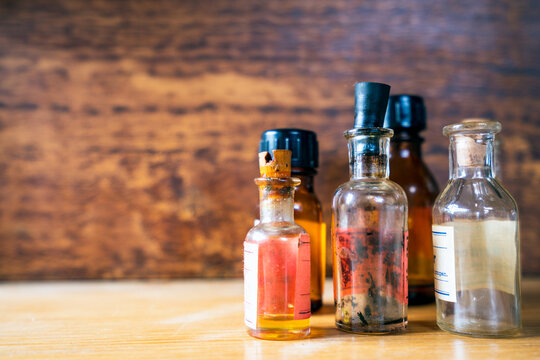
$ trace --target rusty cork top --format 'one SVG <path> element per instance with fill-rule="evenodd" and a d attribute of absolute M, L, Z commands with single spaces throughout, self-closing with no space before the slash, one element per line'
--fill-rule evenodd
<path fill-rule="evenodd" d="M 289 150 L 273 150 L 271 155 L 269 152 L 259 152 L 259 164 L 261 177 L 268 178 L 286 178 L 291 177 L 291 158 L 292 152 Z"/>

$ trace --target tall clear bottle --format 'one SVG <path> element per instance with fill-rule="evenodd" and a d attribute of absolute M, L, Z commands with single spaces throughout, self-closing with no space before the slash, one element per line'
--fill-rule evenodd
<path fill-rule="evenodd" d="M 318 145 L 316 133 L 308 130 L 289 128 L 267 130 L 262 134 L 259 148 L 259 152 L 266 151 L 270 152 L 275 149 L 287 149 L 292 151 L 291 166 L 291 175 L 300 179 L 301 183 L 295 188 L 294 203 L 294 218 L 296 223 L 306 230 L 310 237 L 311 261 L 311 311 L 314 312 L 321 308 L 326 266 L 326 225 L 322 220 L 322 211 L 321 204 L 314 190 L 314 178 L 317 173 L 318 161 Z"/>
<path fill-rule="evenodd" d="M 356 83 L 355 88 L 355 128 L 344 132 L 348 142 L 351 179 L 337 189 L 333 199 L 332 228 L 334 271 L 334 287 L 336 306 L 336 326 L 342 330 L 357 333 L 371 333 L 380 334 L 400 331 L 405 329 L 407 324 L 407 200 L 404 192 L 399 185 L 389 180 L 388 156 L 390 139 L 393 134 L 393 130 L 382 128 L 390 87 L 384 84 L 374 83 Z"/>
<path fill-rule="evenodd" d="M 402 94 L 390 96 L 388 108 L 385 119 L 384 127 L 393 129 L 394 133 L 390 147 L 390 179 L 399 184 L 406 192 L 408 203 L 408 228 L 409 232 L 408 253 L 408 287 L 409 305 L 416 305 L 430 303 L 435 301 L 433 282 L 433 250 L 431 229 L 433 204 L 439 193 L 437 183 L 422 158 L 421 147 L 424 140 L 419 133 L 426 129 L 426 114 L 423 99 L 419 96 Z"/>
<path fill-rule="evenodd" d="M 495 177 L 494 166 L 494 137 L 501 129 L 500 123 L 491 121 L 474 121 L 445 126 L 442 133 L 450 138 L 450 178 L 446 187 L 436 200 L 433 212 L 433 235 L 435 266 L 435 285 L 438 326 L 445 331 L 472 336 L 492 337 L 511 336 L 519 332 L 521 326 L 518 210 L 515 201 Z"/>
<path fill-rule="evenodd" d="M 267 152 L 260 152 L 259 157 L 261 177 L 254 180 L 260 191 L 260 222 L 248 232 L 244 245 L 244 283 L 245 323 L 251 336 L 263 339 L 276 340 L 284 340 L 304 338 L 310 334 L 310 238 L 304 229 L 293 222 L 294 188 L 299 185 L 300 180 L 291 176 L 291 152 L 287 150 L 274 150 L 272 155 Z"/>

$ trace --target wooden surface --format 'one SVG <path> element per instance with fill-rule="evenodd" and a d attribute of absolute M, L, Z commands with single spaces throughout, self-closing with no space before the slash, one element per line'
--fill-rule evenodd
<path fill-rule="evenodd" d="M 365 359 L 485 359 L 529 359 L 540 358 L 540 279 L 523 281 L 523 335 L 510 339 L 477 339 L 448 334 L 438 329 L 435 323 L 435 305 L 409 308 L 409 328 L 405 334 L 382 336 L 352 335 L 335 329 L 331 292 L 326 291 L 325 304 L 320 314 L 312 316 L 312 336 L 306 340 L 283 342 L 257 340 L 246 334 L 243 322 L 243 289 L 241 280 L 189 280 L 165 282 L 76 282 L 6 283 L 0 285 L 0 357 L 14 359 L 99 359 L 103 358 L 130 359 L 141 358 L 164 359 L 332 359 L 348 359 L 354 357 Z"/>
<path fill-rule="evenodd" d="M 303 1 L 207 1 L 0 0 L 0 279 L 227 277 L 242 275 L 242 241 L 251 225 L 258 196 L 252 179 L 257 176 L 257 143 L 263 129 L 291 126 L 316 130 L 320 143 L 320 168 L 315 187 L 322 201 L 325 220 L 329 223 L 330 203 L 335 188 L 348 179 L 348 160 L 343 132 L 352 126 L 353 85 L 355 81 L 383 81 L 392 85 L 392 93 L 416 93 L 425 96 L 429 118 L 424 157 L 441 185 L 446 182 L 448 171 L 447 139 L 441 135 L 442 126 L 469 117 L 485 116 L 503 122 L 504 181 L 520 206 L 523 272 L 540 274 L 540 101 L 540 3 L 526 0 L 429 1 L 415 0 Z"/>

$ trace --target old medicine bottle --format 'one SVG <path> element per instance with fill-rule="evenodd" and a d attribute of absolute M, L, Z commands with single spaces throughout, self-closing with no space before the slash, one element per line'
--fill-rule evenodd
<path fill-rule="evenodd" d="M 393 129 L 394 133 L 390 147 L 390 179 L 399 184 L 406 192 L 408 203 L 408 229 L 409 233 L 408 254 L 408 287 L 409 305 L 427 304 L 434 301 L 433 274 L 433 250 L 431 234 L 432 216 L 432 208 L 439 191 L 437 184 L 433 176 L 422 159 L 421 148 L 423 138 L 418 134 L 426 128 L 426 114 L 423 100 L 420 96 L 408 95 L 392 95 L 389 100 L 388 108 L 385 119 L 384 127 Z"/>
<path fill-rule="evenodd" d="M 356 83 L 355 88 L 355 127 L 345 133 L 348 143 L 351 180 L 338 188 L 333 198 L 332 230 L 334 269 L 334 287 L 336 306 L 336 326 L 342 330 L 358 333 L 382 333 L 399 332 L 407 327 L 407 200 L 401 187 L 389 179 L 388 155 L 390 139 L 393 134 L 393 130 L 382 128 L 390 86 L 378 83 Z"/>
<path fill-rule="evenodd" d="M 437 308 L 437 322 L 439 327 L 446 331 L 473 336 L 497 337 L 516 335 L 521 327 L 518 210 L 515 201 L 495 177 L 494 166 L 494 137 L 501 129 L 500 123 L 492 121 L 474 121 L 445 126 L 442 133 L 450 138 L 450 178 L 446 187 L 436 200 L 433 211 L 433 232 L 435 288 Z"/>
<path fill-rule="evenodd" d="M 295 188 L 294 201 L 294 219 L 296 223 L 306 230 L 310 237 L 311 261 L 311 311 L 313 312 L 319 309 L 322 305 L 323 286 L 325 277 L 326 257 L 326 225 L 322 220 L 321 204 L 314 191 L 314 177 L 317 173 L 318 161 L 318 145 L 316 133 L 308 130 L 287 128 L 268 130 L 261 135 L 259 152 L 266 151 L 270 152 L 276 149 L 287 149 L 292 151 L 291 165 L 292 169 L 292 176 L 300 179 L 301 183 Z"/>
<path fill-rule="evenodd" d="M 310 303 L 310 238 L 303 228 L 293 222 L 293 199 L 295 187 L 299 185 L 300 179 L 291 177 L 291 152 L 287 150 L 273 150 L 272 154 L 268 152 L 259 152 L 259 161 L 261 177 L 254 179 L 260 190 L 260 222 L 248 232 L 244 245 L 244 271 L 245 323 L 251 336 L 263 339 L 278 340 L 299 339 L 309 335 Z"/>

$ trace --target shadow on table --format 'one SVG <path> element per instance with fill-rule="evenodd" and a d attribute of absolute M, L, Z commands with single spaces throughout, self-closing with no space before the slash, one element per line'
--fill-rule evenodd
<path fill-rule="evenodd" d="M 409 322 L 407 330 L 400 333 L 390 334 L 359 334 L 351 333 L 339 330 L 332 323 L 332 326 L 311 326 L 311 333 L 310 338 L 316 339 L 317 338 L 324 338 L 347 337 L 351 335 L 355 336 L 400 336 L 408 334 L 415 334 L 433 332 L 441 331 L 434 322 L 428 321 L 415 321 Z M 332 306 L 328 306 L 328 309 L 323 309 L 315 314 L 315 316 L 333 314 L 334 310 Z"/>
<path fill-rule="evenodd" d="M 335 307 L 332 305 L 327 304 L 323 304 L 323 306 L 318 310 L 317 311 L 312 313 L 312 316 L 323 315 L 334 314 L 335 312 Z"/>
<path fill-rule="evenodd" d="M 536 320 L 531 320 L 529 321 L 525 319 L 523 321 L 523 328 L 521 334 L 517 337 L 520 338 L 536 338 L 540 337 L 540 321 Z"/>

